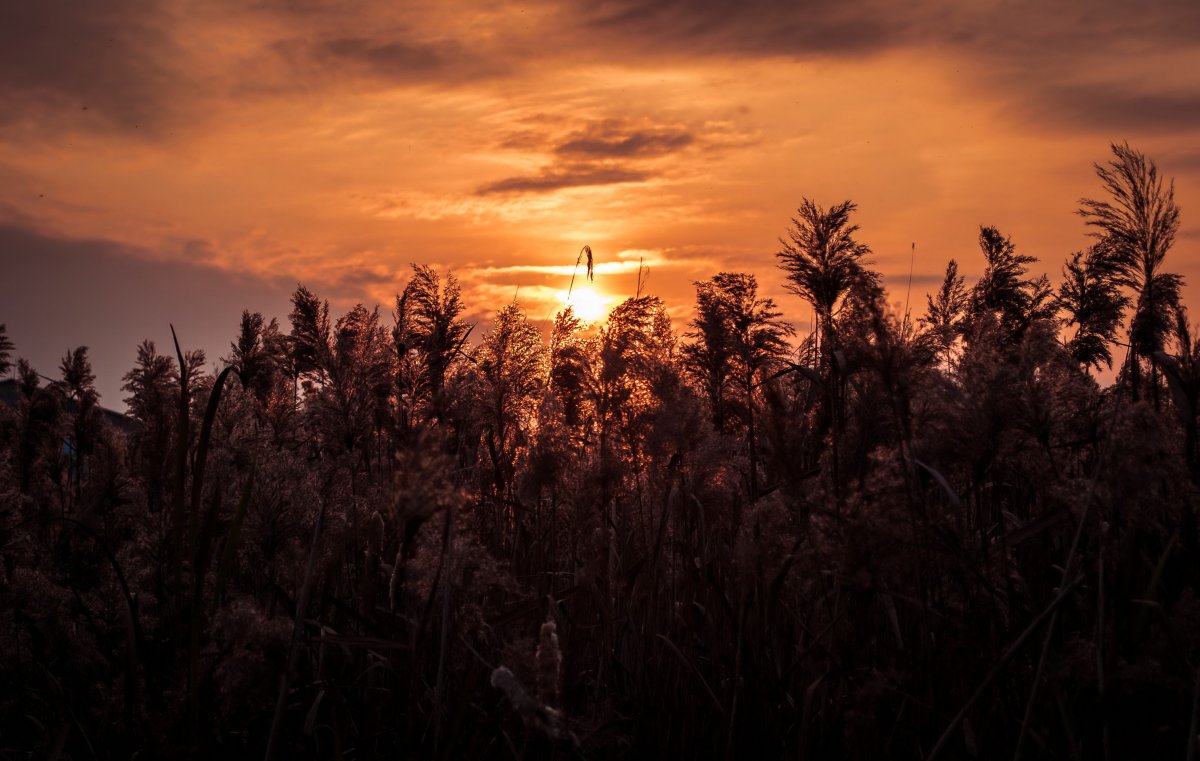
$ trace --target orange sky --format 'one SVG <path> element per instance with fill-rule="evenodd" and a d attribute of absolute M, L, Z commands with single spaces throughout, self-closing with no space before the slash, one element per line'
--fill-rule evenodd
<path fill-rule="evenodd" d="M 516 294 L 534 317 L 548 317 L 559 305 L 581 245 L 596 251 L 596 290 L 616 300 L 632 294 L 640 258 L 649 268 L 648 290 L 665 298 L 683 324 L 691 310 L 691 282 L 723 269 L 752 270 L 798 326 L 806 329 L 808 310 L 783 291 L 773 255 L 800 200 L 858 202 L 857 222 L 898 303 L 904 300 L 911 242 L 917 243 L 913 300 L 918 305 L 952 256 L 969 276 L 979 272 L 978 226 L 997 225 L 1057 283 L 1064 258 L 1087 243 L 1076 201 L 1100 193 L 1091 163 L 1107 159 L 1109 142 L 1128 140 L 1175 180 L 1184 226 L 1169 263 L 1188 277 L 1190 303 L 1200 289 L 1200 3 L 1178 2 L 938 2 L 896 13 L 891 3 L 645 2 L 483 3 L 164 2 L 64 0 L 0 5 L 0 311 L 19 352 L 50 376 L 68 346 L 90 345 L 105 405 L 120 407 L 120 380 L 145 336 L 165 347 L 173 321 L 186 345 L 225 355 L 242 307 L 286 318 L 288 294 L 300 280 L 341 311 L 357 302 L 390 304 L 414 261 L 454 271 L 475 319 L 483 319 Z"/>

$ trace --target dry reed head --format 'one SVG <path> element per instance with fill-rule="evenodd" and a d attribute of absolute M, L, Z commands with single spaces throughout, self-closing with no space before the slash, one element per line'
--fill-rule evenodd
<path fill-rule="evenodd" d="M 530 696 L 518 678 L 506 666 L 500 666 L 493 671 L 490 678 L 491 685 L 505 693 L 509 702 L 526 726 L 541 732 L 554 741 L 568 741 L 577 746 L 578 741 L 566 725 L 560 712 L 549 706 L 541 703 Z"/>
<path fill-rule="evenodd" d="M 559 702 L 559 684 L 562 659 L 555 622 L 549 617 L 541 626 L 538 646 L 536 651 L 537 673 L 537 683 L 540 700 L 545 704 L 556 707 Z"/>

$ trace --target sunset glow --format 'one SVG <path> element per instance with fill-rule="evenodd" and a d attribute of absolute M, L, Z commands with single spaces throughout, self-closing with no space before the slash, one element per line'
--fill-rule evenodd
<path fill-rule="evenodd" d="M 586 322 L 595 322 L 601 320 L 613 306 L 613 299 L 603 295 L 590 285 L 583 285 L 575 288 L 569 295 L 563 291 L 563 306 L 569 306 L 573 308 L 575 314 Z"/>

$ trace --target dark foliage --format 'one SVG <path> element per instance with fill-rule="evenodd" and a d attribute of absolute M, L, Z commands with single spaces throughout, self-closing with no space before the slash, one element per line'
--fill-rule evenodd
<path fill-rule="evenodd" d="M 1077 251 L 1063 267 L 1063 281 L 1059 289 L 1058 305 L 1065 313 L 1065 325 L 1076 328 L 1067 345 L 1074 358 L 1086 367 L 1112 367 L 1112 356 L 1110 346 L 1116 339 L 1124 311 L 1129 306 L 1129 298 L 1122 292 L 1119 277 L 1119 266 L 1109 246 L 1101 244 L 1093 246 L 1086 254 Z"/>

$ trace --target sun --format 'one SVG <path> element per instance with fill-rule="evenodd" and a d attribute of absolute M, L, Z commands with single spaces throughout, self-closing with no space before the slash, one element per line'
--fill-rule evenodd
<path fill-rule="evenodd" d="M 589 285 L 574 287 L 569 296 L 564 291 L 563 296 L 564 306 L 571 306 L 578 317 L 587 322 L 594 322 L 607 316 L 610 299 L 597 291 Z"/>

